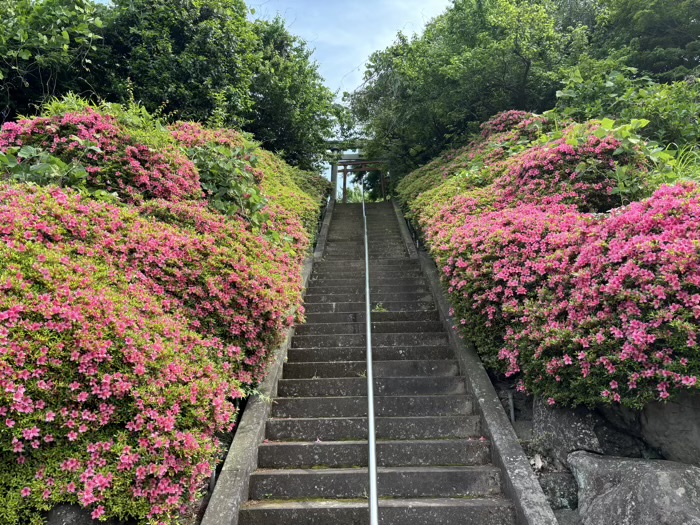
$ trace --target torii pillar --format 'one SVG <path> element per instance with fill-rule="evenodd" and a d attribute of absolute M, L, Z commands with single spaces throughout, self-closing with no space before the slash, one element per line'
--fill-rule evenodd
<path fill-rule="evenodd" d="M 332 188 L 331 197 L 331 201 L 334 202 L 336 201 L 338 189 L 338 166 L 337 161 L 332 164 L 331 169 L 331 184 Z"/>

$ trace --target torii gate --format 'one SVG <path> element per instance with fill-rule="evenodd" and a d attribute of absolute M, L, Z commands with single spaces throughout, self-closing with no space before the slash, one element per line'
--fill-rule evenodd
<path fill-rule="evenodd" d="M 352 153 L 343 155 L 331 168 L 331 181 L 333 189 L 332 200 L 336 199 L 338 188 L 338 171 L 342 172 L 343 180 L 343 203 L 347 204 L 347 179 L 348 175 L 356 172 L 379 171 L 380 175 L 382 198 L 386 201 L 385 172 L 384 167 L 387 162 L 380 160 L 369 160 L 362 158 L 362 154 L 356 154 Z"/>

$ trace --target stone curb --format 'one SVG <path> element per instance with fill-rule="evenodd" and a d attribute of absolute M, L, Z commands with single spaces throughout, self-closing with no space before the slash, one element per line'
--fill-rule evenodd
<path fill-rule="evenodd" d="M 249 400 L 239 423 L 234 439 L 228 452 L 202 521 L 200 525 L 237 525 L 240 506 L 248 500 L 250 474 L 257 469 L 258 448 L 263 440 L 267 421 L 271 411 L 271 404 L 267 400 L 275 397 L 284 362 L 294 334 L 294 326 L 287 330 L 285 338 L 268 365 L 268 374 L 260 386 L 261 395 Z M 331 201 L 328 205 L 318 238 L 314 254 L 306 259 L 302 273 L 303 287 L 307 286 L 314 262 L 323 256 L 335 202 Z"/>
<path fill-rule="evenodd" d="M 418 258 L 447 330 L 450 344 L 454 349 L 467 384 L 467 389 L 474 397 L 478 404 L 481 416 L 482 429 L 491 441 L 492 461 L 503 473 L 504 494 L 514 503 L 516 515 L 516 524 L 521 525 L 559 525 L 557 520 L 532 469 L 486 371 L 472 344 L 466 342 L 459 337 L 455 321 L 449 313 L 450 305 L 441 285 L 438 270 L 433 260 L 424 250 L 420 250 Z M 402 213 L 394 201 L 394 207 L 404 239 L 409 238 L 408 244 L 413 245 Z"/>
<path fill-rule="evenodd" d="M 399 224 L 400 232 L 407 249 L 410 259 L 418 259 L 418 253 L 405 221 L 404 217 L 395 199 L 392 199 L 391 202 Z"/>
<path fill-rule="evenodd" d="M 321 228 L 313 255 L 313 259 L 317 260 L 322 258 L 324 253 L 327 240 L 330 223 L 335 205 L 335 200 L 331 199 L 327 204 Z"/>

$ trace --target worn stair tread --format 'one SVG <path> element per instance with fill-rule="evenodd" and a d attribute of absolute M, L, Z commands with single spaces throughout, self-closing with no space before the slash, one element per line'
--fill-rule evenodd
<path fill-rule="evenodd" d="M 501 492 L 501 471 L 492 465 L 473 466 L 399 467 L 377 467 L 378 495 L 387 497 L 442 497 L 495 495 Z M 295 499 L 309 497 L 326 497 L 349 498 L 361 497 L 366 495 L 368 471 L 366 467 L 340 469 L 259 469 L 251 475 L 250 495 L 251 499 Z"/>
<path fill-rule="evenodd" d="M 371 312 L 371 318 L 373 322 L 388 322 L 411 321 L 439 321 L 439 312 L 435 309 L 429 311 L 419 310 L 399 312 Z M 305 315 L 307 324 L 318 323 L 365 323 L 365 311 L 361 312 L 315 313 Z"/>
<path fill-rule="evenodd" d="M 450 376 L 455 376 L 459 374 L 458 361 L 443 359 L 441 360 L 407 360 L 373 361 L 373 372 L 375 378 L 402 377 L 412 377 L 425 376 L 429 377 Z M 362 361 L 338 361 L 322 362 L 318 361 L 308 362 L 289 362 L 284 365 L 283 378 L 288 379 L 354 377 L 366 376 L 367 370 L 367 360 Z"/>
<path fill-rule="evenodd" d="M 468 415 L 473 413 L 474 401 L 471 395 L 464 394 L 446 395 L 390 396 L 375 396 L 375 413 L 377 417 L 391 417 L 395 415 L 407 417 L 418 417 L 430 414 L 434 416 L 445 416 Z M 367 396 L 340 396 L 338 397 L 278 397 L 273 401 L 272 416 L 277 418 L 312 417 L 364 417 L 367 413 Z"/>
<path fill-rule="evenodd" d="M 477 438 L 453 438 L 448 439 L 398 440 L 382 440 L 377 443 L 377 464 L 382 467 L 419 466 L 485 465 L 490 462 L 490 444 Z M 311 468 L 319 466 L 335 468 L 361 466 L 366 467 L 368 459 L 368 444 L 366 440 L 349 440 L 345 441 L 323 441 L 319 442 L 299 441 L 282 442 L 278 441 L 267 441 L 258 448 L 258 468 Z"/>
<path fill-rule="evenodd" d="M 411 333 L 372 333 L 372 347 L 407 346 L 435 346 L 448 344 L 448 334 L 444 331 L 432 331 L 434 332 Z M 364 346 L 366 342 L 366 333 L 358 334 L 337 334 L 315 335 L 295 335 L 292 340 L 292 348 L 321 348 L 351 346 Z"/>
<path fill-rule="evenodd" d="M 418 333 L 427 333 L 444 332 L 444 325 L 439 321 L 430 320 L 426 321 L 419 320 L 407 321 L 386 321 L 372 319 L 372 330 L 373 334 L 380 334 L 393 333 L 397 334 Z M 324 323 L 307 323 L 296 327 L 295 332 L 295 336 L 300 335 L 348 335 L 365 334 L 367 326 L 365 322 L 328 322 Z"/>
<path fill-rule="evenodd" d="M 352 302 L 337 302 L 305 303 L 305 307 L 306 313 L 346 313 L 365 312 L 366 306 L 365 302 L 350 301 Z M 371 305 L 373 314 L 381 305 L 382 311 L 391 312 L 414 311 L 418 310 L 431 311 L 435 310 L 435 304 L 431 298 L 430 300 L 412 301 L 373 301 Z"/>
<path fill-rule="evenodd" d="M 375 417 L 376 436 L 378 440 L 400 440 L 479 437 L 480 433 L 480 417 L 473 415 L 455 415 L 457 416 L 387 417 Z M 367 436 L 367 417 L 315 417 L 311 418 L 269 418 L 266 424 L 266 439 L 278 441 L 320 440 L 327 441 L 362 439 Z"/>
<path fill-rule="evenodd" d="M 490 496 L 491 497 L 459 498 L 379 498 L 379 506 L 385 508 L 394 507 L 423 507 L 452 506 L 466 508 L 471 508 L 478 505 L 500 506 L 504 505 L 511 506 L 510 501 L 504 497 Z M 264 508 L 275 509 L 321 507 L 356 508 L 367 509 L 367 499 L 335 499 L 279 500 L 269 500 L 250 500 L 242 504 L 242 509 Z"/>
<path fill-rule="evenodd" d="M 379 499 L 379 525 L 515 525 L 514 507 L 506 500 L 500 500 L 496 503 L 491 503 L 485 498 L 445 498 L 443 503 L 436 499 L 425 499 L 421 500 L 407 499 Z M 340 500 L 316 500 L 312 502 L 298 502 L 291 506 L 267 506 L 267 502 L 253 501 L 242 507 L 240 525 L 345 525 L 363 525 L 369 522 L 369 513 L 366 501 Z M 335 501 L 348 502 L 348 505 L 334 505 Z"/>
<path fill-rule="evenodd" d="M 466 386 L 463 378 L 459 376 L 448 376 L 444 377 L 404 377 L 376 378 L 374 382 L 374 389 L 375 395 L 404 395 L 457 394 L 466 393 Z M 347 395 L 351 396 L 366 395 L 367 389 L 367 382 L 364 377 L 350 378 L 280 379 L 278 387 L 278 395 L 285 397 L 302 396 L 300 397 L 318 396 L 322 397 Z"/>
<path fill-rule="evenodd" d="M 375 293 L 371 294 L 371 301 L 373 304 L 391 302 L 433 302 L 433 295 L 429 292 L 407 292 L 405 293 Z M 305 299 L 305 304 L 330 303 L 362 303 L 364 310 L 364 294 L 347 294 L 308 294 Z"/>
<path fill-rule="evenodd" d="M 348 346 L 346 347 L 302 348 L 289 348 L 287 355 L 288 362 L 299 362 L 357 360 L 366 359 L 366 347 Z M 387 347 L 373 347 L 373 355 L 376 360 L 431 359 L 454 359 L 454 353 L 450 347 L 446 345 L 417 346 L 405 345 Z"/>

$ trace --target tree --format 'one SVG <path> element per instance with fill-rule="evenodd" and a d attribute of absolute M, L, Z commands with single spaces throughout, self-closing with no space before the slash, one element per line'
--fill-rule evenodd
<path fill-rule="evenodd" d="M 51 96 L 62 94 L 77 86 L 77 79 L 86 73 L 89 64 L 88 56 L 98 38 L 97 33 L 102 24 L 96 13 L 95 5 L 88 0 L 0 0 L 0 105 L 1 119 L 6 120 L 11 119 L 18 113 L 27 113 Z"/>
<path fill-rule="evenodd" d="M 682 79 L 700 65 L 700 0 L 599 0 L 605 8 L 599 40 L 603 45 L 599 46 L 606 52 L 616 49 L 623 49 L 627 59 L 627 64 L 637 68 L 642 73 L 650 74 L 663 81 Z"/>
<path fill-rule="evenodd" d="M 241 124 L 253 101 L 249 91 L 254 73 L 260 62 L 256 36 L 247 17 L 247 7 L 242 0 L 115 0 L 105 25 L 103 52 L 105 56 L 104 65 L 93 78 L 92 86 L 96 93 L 106 99 L 124 101 L 130 96 L 129 91 L 151 111 L 162 108 L 181 119 L 205 121 L 211 117 L 217 106 L 221 106 L 227 125 Z"/>
<path fill-rule="evenodd" d="M 246 115 L 247 124 L 243 128 L 252 133 L 268 149 L 279 152 L 288 163 L 303 169 L 316 169 L 325 155 L 327 139 L 333 135 L 338 109 L 334 103 L 334 93 L 324 85 L 317 65 L 312 59 L 312 52 L 302 40 L 288 32 L 282 19 L 278 17 L 271 21 L 256 20 L 254 27 L 260 41 L 262 59 L 252 81 L 251 91 L 253 103 Z"/>
<path fill-rule="evenodd" d="M 580 43 L 580 31 L 557 32 L 556 8 L 548 1 L 486 0 L 454 0 L 453 6 L 428 24 L 423 34 L 410 39 L 399 33 L 395 44 L 372 55 L 368 63 L 363 86 L 346 98 L 369 138 L 368 153 L 388 159 L 392 176 L 401 176 L 433 157 L 449 145 L 464 142 L 470 134 L 478 130 L 478 124 L 497 112 L 508 109 L 543 110 L 554 105 L 559 70 Z"/>

